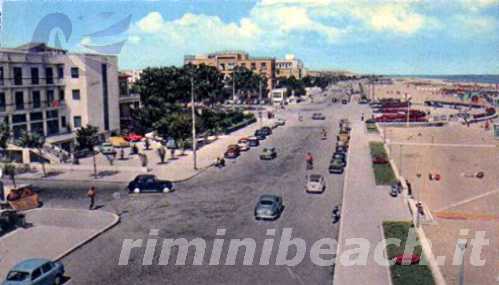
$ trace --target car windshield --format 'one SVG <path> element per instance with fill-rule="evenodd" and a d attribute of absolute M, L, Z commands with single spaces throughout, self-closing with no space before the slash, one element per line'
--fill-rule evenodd
<path fill-rule="evenodd" d="M 321 176 L 319 175 L 311 175 L 310 177 L 310 181 L 313 182 L 319 182 L 321 178 Z"/>
<path fill-rule="evenodd" d="M 9 281 L 23 281 L 28 280 L 29 276 L 29 273 L 20 271 L 10 271 L 7 276 L 6 280 Z"/>

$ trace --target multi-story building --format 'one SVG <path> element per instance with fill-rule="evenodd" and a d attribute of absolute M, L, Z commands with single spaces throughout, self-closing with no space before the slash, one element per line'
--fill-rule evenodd
<path fill-rule="evenodd" d="M 16 48 L 0 48 L 0 119 L 10 126 L 14 138 L 18 138 L 23 131 L 40 133 L 47 138 L 47 142 L 61 146 L 67 149 L 74 138 L 73 131 L 81 126 L 90 125 L 98 127 L 101 133 L 106 134 L 119 129 L 119 101 L 117 60 L 115 56 L 69 53 L 65 50 L 49 47 L 42 43 L 30 43 Z"/>
<path fill-rule="evenodd" d="M 250 57 L 248 53 L 241 51 L 226 51 L 224 52 L 218 52 L 205 55 L 186 55 L 184 58 L 184 64 L 189 64 L 198 65 L 203 64 L 215 67 L 226 76 L 231 76 L 234 67 L 239 66 L 246 67 L 246 68 L 266 77 L 268 81 L 267 86 L 270 91 L 273 88 L 275 83 L 275 58 L 269 57 Z"/>
<path fill-rule="evenodd" d="M 130 75 L 121 71 L 119 74 L 119 87 L 120 91 L 119 98 L 120 125 L 121 130 L 129 130 L 133 127 L 132 122 L 132 117 L 131 115 L 134 110 L 138 110 L 140 106 L 140 94 L 130 93 L 129 82 Z"/>
<path fill-rule="evenodd" d="M 276 60 L 276 77 L 283 77 L 288 78 L 292 76 L 293 76 L 298 79 L 301 79 L 304 75 L 304 66 L 302 61 L 294 56 L 295 55 L 286 55 L 285 59 L 280 59 Z"/>

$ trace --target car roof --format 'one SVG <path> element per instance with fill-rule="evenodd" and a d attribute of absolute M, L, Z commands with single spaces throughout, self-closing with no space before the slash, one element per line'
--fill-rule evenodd
<path fill-rule="evenodd" d="M 40 258 L 35 258 L 31 259 L 28 259 L 20 262 L 15 265 L 12 269 L 14 271 L 31 272 L 39 267 L 44 264 L 50 261 L 51 260 Z"/>

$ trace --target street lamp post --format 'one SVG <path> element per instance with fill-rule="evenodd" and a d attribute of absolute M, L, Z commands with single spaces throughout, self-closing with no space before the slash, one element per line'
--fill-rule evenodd
<path fill-rule="evenodd" d="M 192 137 L 193 157 L 193 169 L 197 171 L 197 155 L 196 153 L 197 149 L 196 128 L 195 112 L 194 97 L 194 80 L 192 76 L 191 79 L 191 104 L 192 124 Z"/>
<path fill-rule="evenodd" d="M 233 104 L 235 104 L 236 99 L 235 84 L 235 72 L 233 69 L 232 74 L 232 91 L 233 95 L 232 93 Z"/>

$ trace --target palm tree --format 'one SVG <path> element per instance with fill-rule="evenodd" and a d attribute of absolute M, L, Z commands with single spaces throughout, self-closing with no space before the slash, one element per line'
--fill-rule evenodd
<path fill-rule="evenodd" d="M 45 159 L 42 154 L 42 150 L 45 143 L 45 137 L 37 133 L 29 133 L 25 131 L 17 141 L 18 145 L 24 148 L 29 148 L 36 149 L 40 158 L 40 162 L 42 166 L 43 176 L 46 176 Z"/>

